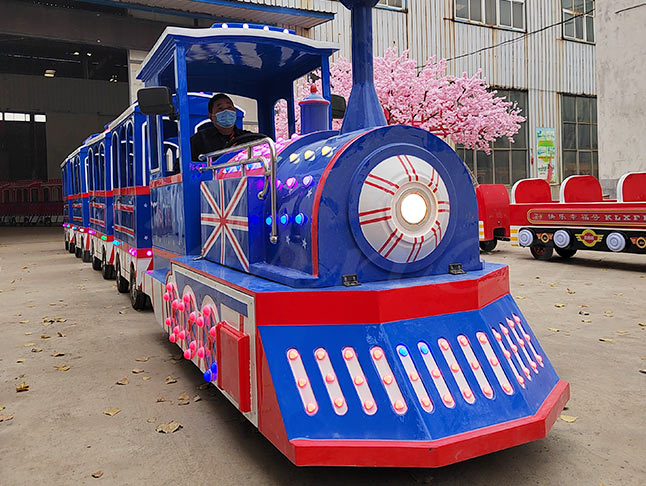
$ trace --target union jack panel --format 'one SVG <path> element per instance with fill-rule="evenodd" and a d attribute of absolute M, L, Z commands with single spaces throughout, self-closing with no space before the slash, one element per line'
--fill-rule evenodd
<path fill-rule="evenodd" d="M 249 234 L 247 177 L 232 179 L 219 179 L 200 183 L 201 214 L 202 256 L 211 261 L 248 272 L 249 268 Z"/>

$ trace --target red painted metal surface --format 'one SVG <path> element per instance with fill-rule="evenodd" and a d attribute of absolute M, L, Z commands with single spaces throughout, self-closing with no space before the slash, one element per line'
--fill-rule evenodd
<path fill-rule="evenodd" d="M 503 231 L 498 236 L 503 236 L 507 238 L 510 236 L 509 225 L 510 227 L 509 202 L 509 196 L 506 187 L 501 184 L 483 184 L 476 187 L 476 192 L 478 207 L 479 221 L 482 221 L 484 226 L 484 236 L 483 240 L 488 241 L 494 239 L 494 230 L 501 228 Z"/>
<path fill-rule="evenodd" d="M 251 411 L 250 370 L 249 336 L 228 325 L 225 321 L 218 323 L 216 327 L 218 338 L 216 342 L 216 349 L 218 368 L 218 387 L 228 393 L 237 403 L 240 411 L 247 412 Z"/>

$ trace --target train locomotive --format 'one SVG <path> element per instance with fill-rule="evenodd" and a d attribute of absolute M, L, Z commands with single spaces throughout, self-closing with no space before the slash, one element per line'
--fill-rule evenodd
<path fill-rule="evenodd" d="M 545 437 L 569 397 L 569 384 L 560 379 L 510 293 L 508 268 L 480 260 L 476 196 L 468 170 L 453 150 L 439 138 L 414 126 L 387 126 L 372 81 L 372 9 L 378 0 L 342 0 L 352 18 L 353 88 L 341 131 L 331 131 L 329 60 L 336 46 L 299 37 L 290 30 L 244 24 L 216 24 L 210 29 L 168 28 L 144 61 L 139 76 L 147 87 L 139 91 L 139 110 L 148 116 L 144 143 L 149 180 L 152 268 L 143 272 L 141 289 L 150 299 L 157 319 L 167 336 L 269 441 L 296 465 L 439 467 Z M 240 138 L 238 146 L 202 156 L 203 161 L 191 161 L 189 136 L 195 132 L 188 92 L 221 91 L 257 100 L 260 135 Z M 294 132 L 293 81 L 318 68 L 321 74 L 322 97 L 307 99 L 312 118 L 303 115 L 302 126 L 313 129 L 275 153 L 273 105 L 287 99 L 290 132 Z M 164 117 L 177 122 L 175 157 L 180 170 L 175 172 L 165 158 Z M 253 155 L 259 146 L 268 146 L 268 156 Z"/>

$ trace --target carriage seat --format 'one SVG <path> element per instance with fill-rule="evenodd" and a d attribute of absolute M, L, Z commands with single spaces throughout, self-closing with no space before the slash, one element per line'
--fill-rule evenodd
<path fill-rule="evenodd" d="M 512 188 L 512 203 L 546 203 L 553 202 L 549 183 L 546 180 L 538 178 L 532 178 L 517 181 Z"/>
<path fill-rule="evenodd" d="M 595 177 L 588 175 L 575 175 L 567 178 L 562 184 L 560 190 L 560 203 L 599 202 L 603 201 L 602 189 L 599 182 Z"/>
<path fill-rule="evenodd" d="M 619 179 L 617 186 L 617 198 L 618 202 L 646 202 L 646 172 L 635 172 L 626 174 Z"/>

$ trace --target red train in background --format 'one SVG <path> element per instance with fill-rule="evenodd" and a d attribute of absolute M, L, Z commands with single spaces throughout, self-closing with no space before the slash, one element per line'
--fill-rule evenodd
<path fill-rule="evenodd" d="M 646 172 L 626 173 L 617 183 L 617 199 L 604 199 L 599 181 L 594 176 L 578 175 L 568 177 L 561 185 L 558 200 L 553 200 L 549 184 L 544 179 L 525 179 L 517 182 L 512 189 L 510 202 L 504 185 L 481 185 L 477 187 L 479 211 L 480 245 L 483 251 L 492 251 L 498 240 L 509 240 L 513 246 L 528 247 L 535 259 L 549 260 L 555 252 L 563 258 L 570 258 L 579 250 L 588 250 L 646 254 Z"/>
<path fill-rule="evenodd" d="M 54 179 L 46 181 L 31 179 L 7 182 L 9 181 L 0 181 L 0 225 L 49 225 L 63 222 L 62 179 Z"/>

